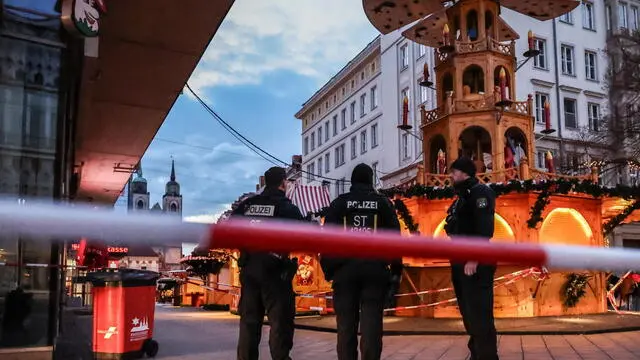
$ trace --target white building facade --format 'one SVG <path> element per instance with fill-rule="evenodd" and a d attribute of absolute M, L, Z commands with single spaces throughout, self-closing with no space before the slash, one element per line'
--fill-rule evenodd
<path fill-rule="evenodd" d="M 402 37 L 402 29 L 379 37 L 370 44 L 307 102 L 296 116 L 303 121 L 303 170 L 307 182 L 320 183 L 324 180 L 331 183 L 333 196 L 345 191 L 351 171 L 356 164 L 363 162 L 374 166 L 378 178 L 377 187 L 388 187 L 400 184 L 416 175 L 418 165 L 422 164 L 421 120 L 420 107 L 430 110 L 436 107 L 435 90 L 418 85 L 423 78 L 425 62 L 433 82 L 437 83 L 434 73 L 434 50 Z M 585 1 L 571 12 L 557 19 L 542 22 L 505 8 L 500 16 L 521 36 L 516 42 L 517 54 L 523 54 L 528 48 L 528 31 L 534 32 L 535 46 L 542 53 L 523 64 L 525 57 L 518 55 L 518 64 L 522 64 L 516 76 L 516 94 L 519 101 L 525 101 L 531 94 L 535 105 L 535 159 L 530 159 L 530 164 L 545 171 L 544 152 L 551 151 L 554 156 L 557 171 L 583 173 L 591 170 L 584 164 L 603 159 L 606 151 L 593 142 L 595 132 L 602 131 L 602 120 L 607 112 L 608 96 L 606 86 L 608 67 L 607 41 L 610 34 L 621 30 L 638 31 L 640 20 L 640 1 L 595 0 Z M 550 103 L 552 134 L 544 135 L 543 108 L 546 101 Z M 403 120 L 403 100 L 406 96 L 409 101 L 408 123 L 414 127 L 407 131 L 396 128 Z M 610 185 L 622 179 L 616 174 L 600 179 Z M 376 64 L 375 73 L 366 67 Z M 375 88 L 376 101 L 372 96 L 371 88 Z M 309 174 L 316 174 L 311 180 Z"/>
<path fill-rule="evenodd" d="M 382 150 L 389 140 L 384 129 L 382 105 L 381 101 L 380 37 L 377 37 L 336 75 L 305 103 L 295 117 L 302 121 L 302 139 L 303 149 L 301 182 L 306 185 L 329 185 L 332 198 L 349 190 L 350 177 L 353 169 L 358 163 L 365 163 L 371 166 L 377 171 L 380 165 Z"/>

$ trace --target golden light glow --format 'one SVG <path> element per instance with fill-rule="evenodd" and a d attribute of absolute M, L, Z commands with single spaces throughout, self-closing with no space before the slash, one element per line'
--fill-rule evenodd
<path fill-rule="evenodd" d="M 495 228 L 493 241 L 500 242 L 515 242 L 515 236 L 513 231 L 511 227 L 505 219 L 500 215 L 496 213 L 494 217 L 494 226 Z M 448 238 L 444 229 L 445 224 L 445 220 L 442 220 L 435 230 L 433 236 L 439 238 Z"/>
<path fill-rule="evenodd" d="M 574 209 L 568 208 L 559 208 L 553 210 L 546 216 L 539 233 L 539 238 L 541 243 L 557 243 L 575 245 L 589 245 L 593 236 L 593 231 L 586 220 L 581 213 Z"/>

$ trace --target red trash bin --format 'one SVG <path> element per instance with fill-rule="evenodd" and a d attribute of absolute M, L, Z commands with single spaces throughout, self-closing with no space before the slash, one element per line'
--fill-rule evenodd
<path fill-rule="evenodd" d="M 93 283 L 93 347 L 94 359 L 136 359 L 144 356 L 155 357 L 159 348 L 158 343 L 152 339 L 154 323 L 156 282 L 159 277 L 158 273 L 150 271 L 126 269 L 110 269 L 89 274 L 86 278 Z"/>

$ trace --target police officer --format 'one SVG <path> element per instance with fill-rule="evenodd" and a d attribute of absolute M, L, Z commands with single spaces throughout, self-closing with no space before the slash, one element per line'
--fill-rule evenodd
<path fill-rule="evenodd" d="M 380 360 L 382 350 L 383 312 L 388 289 L 391 281 L 399 281 L 402 267 L 401 259 L 392 264 L 383 260 L 373 260 L 330 258 L 322 256 L 321 263 L 325 278 L 333 281 L 334 307 L 337 318 L 337 351 L 339 360 L 358 360 L 358 346 L 357 335 L 359 323 L 362 336 L 360 347 L 362 360 Z M 394 208 L 387 198 L 377 193 L 373 187 L 373 169 L 365 164 L 359 164 L 354 168 L 351 179 L 351 191 L 340 196 L 332 202 L 325 218 L 325 225 L 341 226 L 346 231 L 368 232 L 372 233 L 379 229 L 385 229 L 400 232 L 400 226 Z"/>
<path fill-rule="evenodd" d="M 241 295 L 239 304 L 240 328 L 237 352 L 238 360 L 259 360 L 259 347 L 265 310 L 271 326 L 269 340 L 271 358 L 275 360 L 290 360 L 289 354 L 293 345 L 295 308 L 295 302 L 292 281 L 297 268 L 296 259 L 290 260 L 287 254 L 283 254 L 243 251 L 238 261 L 240 267 Z M 285 185 L 286 175 L 285 170 L 279 167 L 274 167 L 265 172 L 265 188 L 262 193 L 242 202 L 232 214 L 232 218 L 247 217 L 253 225 L 259 226 L 260 222 L 276 219 L 304 220 L 300 210 L 285 196 Z"/>
<path fill-rule="evenodd" d="M 495 264 L 480 264 L 476 262 L 469 261 L 465 263 L 451 263 L 452 281 L 458 304 L 465 328 L 470 337 L 468 344 L 472 360 L 497 360 L 497 337 L 494 323 L 493 306 L 493 284 L 496 268 Z M 462 157 L 453 162 L 451 166 L 451 174 L 457 198 L 448 211 L 445 229 L 448 235 L 453 237 L 458 236 L 476 237 L 480 241 L 488 241 L 494 235 L 495 194 L 491 188 L 480 183 L 476 176 L 476 166 L 470 158 Z"/>

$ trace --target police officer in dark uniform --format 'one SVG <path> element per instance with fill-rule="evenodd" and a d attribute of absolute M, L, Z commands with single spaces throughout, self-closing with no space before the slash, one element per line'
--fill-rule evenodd
<path fill-rule="evenodd" d="M 451 263 L 452 281 L 458 304 L 465 328 L 470 337 L 468 344 L 472 360 L 497 360 L 497 337 L 494 323 L 493 306 L 493 284 L 496 268 L 495 264 L 481 264 L 469 261 L 465 263 Z M 480 241 L 489 241 L 494 235 L 495 194 L 491 188 L 479 182 L 476 176 L 476 167 L 471 159 L 463 157 L 453 162 L 451 166 L 451 174 L 457 198 L 448 211 L 445 229 L 447 234 L 455 240 L 455 236 L 475 237 Z"/>
<path fill-rule="evenodd" d="M 388 289 L 393 281 L 399 282 L 402 268 L 401 260 L 391 263 L 384 260 L 329 258 L 322 255 L 321 263 L 325 278 L 333 281 L 334 307 L 337 318 L 337 351 L 339 360 L 358 360 L 358 346 L 357 335 L 359 323 L 362 336 L 360 347 L 362 360 L 380 360 L 382 350 L 383 312 Z M 365 164 L 359 164 L 354 168 L 351 179 L 351 191 L 340 196 L 331 203 L 325 219 L 325 226 L 340 226 L 346 231 L 368 232 L 373 233 L 380 228 L 400 232 L 400 226 L 394 208 L 389 200 L 375 191 L 373 185 L 373 169 Z"/>
<path fill-rule="evenodd" d="M 293 346 L 295 307 L 295 301 L 292 283 L 297 267 L 297 261 L 284 254 L 243 251 L 238 261 L 240 267 L 241 295 L 239 304 L 240 324 L 239 340 L 237 350 L 238 360 L 259 360 L 259 347 L 265 310 L 270 323 L 269 345 L 272 360 L 290 360 L 289 353 Z M 233 213 L 231 218 L 242 217 L 248 218 L 253 225 L 259 226 L 260 222 L 275 219 L 304 220 L 301 211 L 285 196 L 285 186 L 286 174 L 284 168 L 274 167 L 265 172 L 265 188 L 261 194 L 248 199 L 241 203 Z"/>

